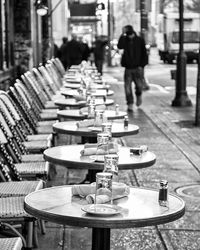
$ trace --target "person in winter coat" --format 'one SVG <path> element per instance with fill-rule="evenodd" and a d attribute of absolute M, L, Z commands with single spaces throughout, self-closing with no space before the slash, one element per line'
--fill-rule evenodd
<path fill-rule="evenodd" d="M 143 77 L 143 70 L 148 61 L 148 57 L 145 45 L 144 39 L 143 39 L 139 36 L 138 36 L 131 25 L 126 25 L 122 30 L 122 34 L 119 39 L 118 42 L 118 46 L 117 44 L 118 49 L 123 49 L 123 52 L 121 60 L 121 64 L 124 68 L 125 66 L 124 79 L 124 85 L 126 100 L 128 107 L 128 111 L 133 111 L 134 97 L 133 98 L 132 86 L 132 82 L 136 83 L 135 84 L 136 105 L 139 106 L 142 104 Z"/>

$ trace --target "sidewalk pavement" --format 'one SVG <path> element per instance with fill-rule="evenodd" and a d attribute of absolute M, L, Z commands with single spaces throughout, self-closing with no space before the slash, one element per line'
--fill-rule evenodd
<path fill-rule="evenodd" d="M 169 191 L 177 194 L 185 200 L 186 204 L 186 213 L 182 218 L 174 222 L 152 227 L 111 230 L 111 250 L 200 250 L 200 146 L 200 128 L 194 126 L 195 106 L 184 108 L 175 108 L 171 106 L 171 101 L 174 94 L 160 91 L 153 87 L 150 90 L 143 93 L 143 102 L 140 108 L 135 107 L 133 113 L 128 113 L 129 117 L 129 122 L 138 125 L 140 128 L 139 134 L 123 138 L 123 143 L 128 146 L 134 146 L 146 144 L 150 150 L 156 154 L 157 158 L 156 163 L 151 167 L 142 169 L 125 171 L 120 171 L 120 180 L 130 185 L 142 187 L 150 187 L 158 189 L 160 179 L 167 179 L 169 183 Z M 82 249 L 87 250 L 91 249 L 91 230 L 86 228 L 75 228 L 67 227 L 65 231 L 65 249 L 75 250 Z M 60 249 L 58 245 L 58 240 L 61 236 L 62 228 L 58 225 L 48 223 L 47 229 L 47 234 L 42 238 L 39 249 Z M 111 87 L 114 91 L 113 99 L 119 104 L 121 111 L 126 109 L 123 85 L 115 80 L 111 82 Z M 51 233 L 51 239 L 54 237 L 55 244 L 44 247 L 44 241 L 49 239 L 48 229 Z M 80 172 L 74 171 L 68 173 L 70 178 L 84 178 L 84 172 L 80 176 Z M 106 70 L 105 77 L 115 77 L 115 70 L 107 68 Z M 61 169 L 56 178 L 58 182 L 54 182 L 55 185 L 59 184 L 59 180 L 65 180 Z M 56 226 L 60 231 L 54 231 Z"/>

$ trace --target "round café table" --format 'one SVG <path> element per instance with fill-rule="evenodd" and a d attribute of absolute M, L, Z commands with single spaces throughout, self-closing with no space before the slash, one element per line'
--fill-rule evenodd
<path fill-rule="evenodd" d="M 88 117 L 88 112 L 80 112 L 80 110 L 78 109 L 73 109 L 71 110 L 61 110 L 57 111 L 57 115 L 59 119 L 69 119 L 80 120 L 87 119 Z M 122 111 L 117 112 L 113 110 L 105 110 L 105 116 L 106 116 L 108 120 L 123 119 L 127 114 L 126 112 Z"/>
<path fill-rule="evenodd" d="M 75 196 L 77 197 L 72 196 L 71 186 L 57 186 L 36 191 L 26 196 L 24 203 L 24 208 L 26 212 L 37 218 L 59 224 L 73 226 L 92 228 L 92 250 L 110 250 L 110 230 L 112 229 L 141 227 L 158 225 L 174 221 L 182 217 L 185 212 L 185 204 L 183 200 L 174 194 L 169 194 L 168 199 L 169 203 L 168 207 L 161 207 L 158 202 L 158 191 L 152 189 L 132 187 L 130 189 L 130 193 L 127 197 L 115 200 L 113 204 L 122 207 L 118 214 L 105 216 L 99 216 L 95 214 L 90 214 L 83 211 L 82 209 L 86 204 L 85 199 Z"/>
<path fill-rule="evenodd" d="M 60 108 L 63 109 L 67 107 L 75 108 L 79 108 L 87 106 L 86 105 L 86 101 L 82 100 L 84 101 L 76 101 L 76 99 L 74 98 L 69 98 L 65 99 L 59 99 L 54 101 L 55 105 L 56 105 Z M 95 105 L 103 105 L 110 106 L 114 104 L 114 100 L 112 99 L 107 99 L 107 97 L 105 101 L 102 99 L 97 98 L 95 101 Z"/>
<path fill-rule="evenodd" d="M 95 160 L 95 156 L 82 156 L 80 152 L 85 148 L 83 144 L 78 145 L 68 145 L 52 147 L 47 149 L 43 152 L 44 158 L 47 161 L 53 164 L 61 165 L 67 168 L 81 169 L 85 169 L 89 170 L 90 177 L 88 175 L 88 181 L 93 182 L 96 178 L 96 171 L 103 171 L 104 165 L 104 155 L 97 156 L 98 160 Z M 156 162 L 156 158 L 155 154 L 149 151 L 146 152 L 141 155 L 136 155 L 130 154 L 130 147 L 119 146 L 119 153 L 118 151 L 119 159 L 118 166 L 119 170 L 134 169 L 146 168 L 152 166 Z"/>
<path fill-rule="evenodd" d="M 54 124 L 53 125 L 53 131 L 56 133 L 64 134 L 68 134 L 76 136 L 91 137 L 97 137 L 97 134 L 102 131 L 102 128 L 100 127 L 77 127 L 77 122 L 73 121 L 67 121 L 63 122 L 58 122 Z M 130 124 L 129 123 L 128 128 L 124 128 L 124 123 L 114 122 L 112 124 L 112 137 L 121 137 L 130 135 L 134 135 L 138 133 L 139 131 L 139 127 L 136 125 Z"/>
<path fill-rule="evenodd" d="M 114 94 L 114 91 L 112 90 L 98 89 L 94 89 L 96 90 L 92 90 L 91 95 L 97 97 L 110 96 Z M 61 94 L 65 96 L 66 97 L 73 97 L 80 94 L 79 93 L 77 90 L 68 90 L 62 89 L 61 92 Z"/>
<path fill-rule="evenodd" d="M 77 89 L 81 87 L 81 84 L 79 83 L 72 83 L 68 82 L 64 84 L 64 87 L 67 88 L 73 89 Z M 110 85 L 106 84 L 100 84 L 94 83 L 96 84 L 92 84 L 91 87 L 93 89 L 109 89 L 110 87 Z"/>

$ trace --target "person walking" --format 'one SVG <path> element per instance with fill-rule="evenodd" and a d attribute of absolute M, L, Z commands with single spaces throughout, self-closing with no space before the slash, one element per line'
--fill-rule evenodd
<path fill-rule="evenodd" d="M 68 54 L 69 68 L 72 65 L 78 65 L 82 62 L 83 50 L 83 49 L 80 43 L 77 39 L 77 35 L 76 34 L 72 34 L 72 38 L 71 41 L 68 42 Z"/>
<path fill-rule="evenodd" d="M 147 65 L 148 59 L 147 53 L 144 40 L 139 36 L 136 33 L 131 25 L 125 25 L 122 30 L 122 34 L 119 39 L 118 42 L 117 46 L 119 49 L 123 49 L 123 55 L 122 53 L 121 63 L 122 67 L 125 67 L 124 78 L 124 85 L 126 100 L 128 108 L 128 111 L 133 111 L 134 97 L 133 98 L 132 86 L 132 82 L 136 83 L 135 84 L 136 106 L 140 106 L 142 103 L 143 78 L 143 68 Z"/>
<path fill-rule="evenodd" d="M 90 50 L 88 45 L 86 41 L 84 41 L 83 37 L 79 37 L 79 41 L 81 46 L 82 54 L 82 61 L 88 61 L 89 55 L 90 54 Z"/>
<path fill-rule="evenodd" d="M 58 56 L 62 63 L 65 69 L 65 71 L 68 67 L 68 39 L 67 37 L 63 37 L 62 40 L 63 42 L 59 49 Z"/>
<path fill-rule="evenodd" d="M 95 41 L 94 44 L 93 51 L 94 55 L 95 65 L 99 73 L 102 75 L 103 71 L 103 66 L 105 54 L 105 47 L 107 43 L 107 40 L 106 40 L 99 36 L 97 36 Z"/>

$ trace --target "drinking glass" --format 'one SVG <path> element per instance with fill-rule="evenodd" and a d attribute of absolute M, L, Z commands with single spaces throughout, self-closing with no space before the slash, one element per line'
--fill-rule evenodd
<path fill-rule="evenodd" d="M 104 168 L 103 172 L 110 173 L 113 175 L 113 181 L 118 182 L 118 164 L 119 158 L 118 154 L 109 154 L 104 156 Z"/>
<path fill-rule="evenodd" d="M 110 134 L 108 133 L 98 133 L 97 136 L 97 151 L 101 149 L 101 150 L 105 151 L 105 154 L 108 154 L 109 153 L 108 148 L 108 144 L 110 140 Z"/>
<path fill-rule="evenodd" d="M 104 123 L 102 123 L 102 132 L 105 133 L 109 133 L 111 138 L 112 136 L 112 123 L 108 122 Z"/>
<path fill-rule="evenodd" d="M 112 192 L 112 175 L 111 173 L 107 173 L 103 172 L 101 173 L 97 173 L 96 176 L 96 185 L 95 200 L 95 204 L 97 204 L 97 197 L 100 195 L 107 195 L 109 198 L 111 204 L 113 203 Z"/>
<path fill-rule="evenodd" d="M 95 110 L 95 117 L 94 126 L 101 126 L 103 122 L 104 114 L 104 110 Z"/>
<path fill-rule="evenodd" d="M 90 104 L 88 106 L 88 118 L 92 118 L 95 117 L 95 107 L 97 106 L 93 105 L 94 104 L 90 102 Z"/>

